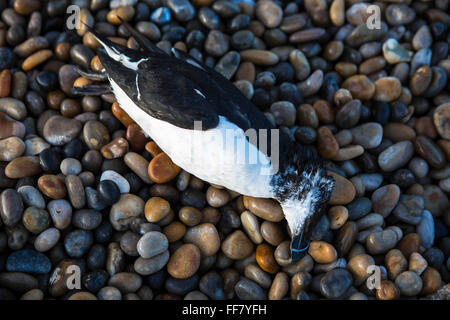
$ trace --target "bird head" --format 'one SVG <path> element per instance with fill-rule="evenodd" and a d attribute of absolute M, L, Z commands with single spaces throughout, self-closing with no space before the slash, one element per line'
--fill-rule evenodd
<path fill-rule="evenodd" d="M 291 251 L 292 261 L 297 261 L 307 254 L 309 246 L 309 241 L 312 232 L 317 222 L 324 213 L 328 202 L 330 198 L 335 185 L 333 177 L 329 176 L 325 168 L 324 161 L 314 152 L 306 148 L 300 148 L 286 154 L 285 164 L 273 178 L 275 198 L 279 201 L 288 224 L 289 230 L 291 234 Z"/>

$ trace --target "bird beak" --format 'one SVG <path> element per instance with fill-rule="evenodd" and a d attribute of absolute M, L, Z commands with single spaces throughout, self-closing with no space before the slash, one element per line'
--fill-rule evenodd
<path fill-rule="evenodd" d="M 299 232 L 299 233 L 292 236 L 291 245 L 291 256 L 292 262 L 295 262 L 299 260 L 305 256 L 309 248 L 310 242 L 306 240 L 303 239 L 304 235 L 304 231 L 303 230 Z"/>

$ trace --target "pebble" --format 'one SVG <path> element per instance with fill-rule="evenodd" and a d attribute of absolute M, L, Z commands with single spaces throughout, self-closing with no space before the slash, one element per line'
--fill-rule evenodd
<path fill-rule="evenodd" d="M 414 272 L 420 276 L 425 270 L 428 266 L 428 262 L 426 260 L 421 254 L 417 252 L 412 252 L 409 258 L 409 265 L 408 270 Z"/>
<path fill-rule="evenodd" d="M 277 263 L 274 258 L 274 249 L 268 245 L 266 244 L 261 244 L 257 246 L 256 251 L 256 260 L 259 266 L 262 270 L 271 274 L 273 274 L 277 273 L 279 269 L 279 265 Z"/>
<path fill-rule="evenodd" d="M 412 157 L 414 153 L 414 148 L 413 144 L 409 141 L 401 141 L 389 147 L 381 153 L 379 154 L 378 159 L 378 163 L 381 169 L 386 172 L 391 172 L 400 168 L 404 166 Z"/>
<path fill-rule="evenodd" d="M 375 262 L 372 256 L 362 253 L 364 254 L 359 254 L 351 258 L 348 263 L 348 269 L 351 273 L 355 281 L 355 285 L 359 285 L 365 282 L 367 278 L 372 274 L 369 271 L 369 267 L 375 264 Z"/>
<path fill-rule="evenodd" d="M 237 282 L 234 288 L 234 290 L 238 298 L 242 300 L 262 300 L 266 299 L 266 295 L 263 289 L 256 283 L 246 278 L 243 278 Z"/>
<path fill-rule="evenodd" d="M 399 298 L 400 296 L 400 291 L 398 287 L 397 287 L 395 283 L 389 280 L 382 280 L 380 283 L 380 287 L 376 289 L 376 298 L 379 300 L 394 300 Z"/>
<path fill-rule="evenodd" d="M 44 126 L 43 133 L 44 137 L 48 143 L 52 145 L 59 146 L 63 145 L 73 140 L 81 132 L 82 126 L 81 122 L 77 120 L 67 118 L 60 116 L 53 116 L 46 121 Z"/>
<path fill-rule="evenodd" d="M 115 171 L 111 170 L 107 170 L 103 172 L 102 173 L 100 177 L 100 181 L 104 181 L 106 180 L 113 181 L 115 184 L 119 189 L 121 194 L 129 193 L 130 191 L 130 183 L 121 175 Z"/>
<path fill-rule="evenodd" d="M 368 250 L 371 254 L 377 254 L 384 253 L 393 248 L 394 248 L 398 241 L 397 234 L 393 230 L 387 229 L 382 231 L 369 234 L 366 240 L 366 246 Z"/>
<path fill-rule="evenodd" d="M 339 147 L 338 143 L 330 130 L 326 127 L 322 127 L 317 130 L 317 141 L 318 151 L 319 153 L 322 157 L 330 159 L 330 158 L 334 158 L 338 155 L 339 151 Z"/>
<path fill-rule="evenodd" d="M 390 184 L 379 188 L 372 193 L 372 199 L 371 197 L 372 203 L 373 211 L 380 214 L 384 217 L 388 216 L 396 206 L 399 200 L 400 196 L 400 188 L 394 184 Z"/>
<path fill-rule="evenodd" d="M 168 240 L 165 235 L 159 232 L 155 231 L 150 231 L 143 235 L 139 240 L 137 244 L 137 250 L 140 256 L 144 258 L 150 258 L 159 254 L 167 250 L 168 248 Z"/>
<path fill-rule="evenodd" d="M 309 255 L 313 258 L 315 262 L 320 263 L 330 263 L 337 259 L 337 252 L 335 248 L 331 245 L 323 241 L 312 241 L 310 244 L 308 251 Z"/>
<path fill-rule="evenodd" d="M 184 238 L 185 243 L 191 243 L 197 246 L 200 250 L 202 257 L 207 257 L 211 256 L 215 254 L 219 251 L 220 247 L 220 240 L 218 232 L 216 228 L 213 224 L 209 223 L 203 223 L 188 229 Z"/>
<path fill-rule="evenodd" d="M 241 58 L 244 61 L 251 62 L 257 65 L 268 66 L 272 65 L 276 65 L 279 61 L 279 60 L 278 56 L 270 51 L 263 50 L 259 49 L 248 49 L 240 52 Z"/>
<path fill-rule="evenodd" d="M 185 279 L 190 277 L 195 274 L 198 269 L 200 265 L 200 261 L 201 255 L 199 248 L 192 244 L 184 244 L 176 250 L 172 255 L 167 265 L 167 270 L 169 274 L 175 278 L 180 279 Z"/>
<path fill-rule="evenodd" d="M 383 77 L 375 81 L 375 88 L 374 99 L 378 101 L 389 102 L 396 100 L 400 95 L 402 91 L 402 87 L 400 82 L 397 78 L 393 77 Z"/>
<path fill-rule="evenodd" d="M 402 62 L 410 62 L 413 56 L 413 52 L 406 50 L 401 44 L 400 45 L 396 39 L 391 38 L 386 41 L 383 44 L 382 48 L 384 57 L 389 64 L 396 64 Z"/>
<path fill-rule="evenodd" d="M 40 233 L 49 227 L 50 222 L 50 218 L 48 212 L 42 209 L 32 207 L 28 207 L 24 212 L 22 218 L 22 222 L 26 229 L 32 233 L 36 234 Z"/>
<path fill-rule="evenodd" d="M 144 201 L 139 197 L 135 195 L 131 194 L 123 194 L 120 198 L 111 208 L 109 216 L 109 219 L 114 229 L 118 231 L 123 231 L 127 229 L 131 221 L 144 213 Z"/>
<path fill-rule="evenodd" d="M 12 227 L 18 223 L 21 219 L 24 208 L 23 204 L 22 199 L 19 193 L 13 189 L 5 189 L 0 195 L 0 213 L 1 221 L 8 227 Z"/>
<path fill-rule="evenodd" d="M 334 178 L 335 183 L 335 187 L 328 203 L 331 205 L 344 205 L 350 203 L 355 197 L 356 190 L 351 182 L 343 177 L 333 172 L 329 171 L 328 170 L 328 174 Z"/>
<path fill-rule="evenodd" d="M 383 127 L 379 123 L 373 122 L 369 122 L 362 125 L 355 127 L 351 129 L 352 136 L 353 138 L 352 143 L 360 145 L 366 149 L 372 149 L 378 147 L 381 143 L 383 136 Z"/>
<path fill-rule="evenodd" d="M 397 247 L 403 254 L 408 260 L 409 258 L 413 252 L 418 252 L 419 250 L 420 245 L 421 241 L 420 236 L 416 233 L 409 233 L 402 238 L 398 244 Z"/>
<path fill-rule="evenodd" d="M 104 146 L 102 146 L 100 150 L 103 156 L 107 159 L 114 159 L 123 157 L 128 151 L 129 149 L 129 145 L 127 140 L 121 137 L 117 137 Z"/>
<path fill-rule="evenodd" d="M 44 175 L 39 178 L 38 180 L 38 184 L 39 190 L 47 196 L 53 199 L 60 199 L 64 198 L 67 194 L 67 190 L 65 185 L 63 181 L 56 175 L 52 175 L 48 174 L 49 175 Z"/>
<path fill-rule="evenodd" d="M 221 248 L 224 254 L 229 258 L 235 260 L 241 260 L 246 258 L 252 254 L 253 250 L 253 245 L 246 235 L 239 229 L 228 236 L 226 238 L 222 243 Z"/>
<path fill-rule="evenodd" d="M 83 127 L 83 139 L 89 149 L 99 150 L 110 141 L 110 136 L 107 128 L 99 121 L 92 120 L 85 123 Z"/>
<path fill-rule="evenodd" d="M 255 244 L 259 244 L 263 242 L 263 238 L 260 231 L 260 225 L 258 220 L 257 217 L 250 212 L 248 211 L 244 211 L 241 215 L 240 217 L 242 225 L 244 229 L 249 237 Z"/>
<path fill-rule="evenodd" d="M 134 267 L 135 271 L 139 274 L 145 276 L 149 275 L 154 274 L 159 271 L 166 265 L 169 260 L 170 255 L 168 250 L 164 252 L 151 258 L 147 259 L 140 257 L 135 260 Z"/>
<path fill-rule="evenodd" d="M 129 152 L 127 153 L 126 153 L 123 159 L 125 163 L 135 174 L 139 176 L 140 180 L 141 178 L 143 182 L 149 184 L 153 183 L 148 174 L 148 171 L 149 163 L 145 158 L 138 154 L 133 152 Z"/>
<path fill-rule="evenodd" d="M 54 247 L 58 242 L 60 238 L 60 232 L 58 229 L 54 228 L 49 228 L 44 231 L 37 236 L 34 242 L 34 247 L 37 251 L 41 252 L 45 252 L 48 251 Z"/>
<path fill-rule="evenodd" d="M 254 214 L 259 217 L 265 220 L 273 222 L 277 222 L 281 221 L 284 217 L 281 207 L 277 202 L 271 199 L 257 198 L 246 196 L 245 195 L 243 199 L 245 208 L 246 208 Z"/>
<path fill-rule="evenodd" d="M 50 260 L 43 254 L 34 250 L 27 250 L 22 250 L 16 251 L 10 254 L 7 259 L 6 264 L 6 270 L 10 272 L 20 272 L 36 274 L 45 274 L 50 272 L 51 266 Z"/>
<path fill-rule="evenodd" d="M 423 197 L 416 195 L 401 195 L 398 205 L 394 208 L 393 214 L 399 219 L 405 222 L 416 225 L 419 224 L 423 216 L 424 202 Z"/>
<path fill-rule="evenodd" d="M 36 188 L 32 186 L 27 185 L 21 187 L 17 189 L 18 192 L 21 196 L 24 203 L 29 206 L 33 206 L 37 208 L 44 209 L 45 207 L 45 203 L 44 199 L 42 195 Z"/>
<path fill-rule="evenodd" d="M 263 1 L 255 6 L 255 12 L 256 16 L 266 27 L 271 29 L 279 26 L 282 20 L 283 16 L 283 12 L 281 8 L 273 1 L 267 0 L 268 1 Z"/>
<path fill-rule="evenodd" d="M 47 208 L 50 215 L 52 219 L 54 226 L 60 230 L 64 229 L 69 226 L 72 216 L 72 208 L 69 202 L 63 198 L 59 200 L 53 200 L 48 203 Z"/>
<path fill-rule="evenodd" d="M 427 295 L 436 292 L 441 286 L 442 281 L 440 273 L 435 269 L 431 267 L 427 267 L 426 269 L 421 276 L 423 285 L 421 292 L 422 295 Z"/>
<path fill-rule="evenodd" d="M 342 87 L 350 91 L 353 98 L 363 100 L 369 100 L 375 93 L 375 85 L 367 76 L 363 75 L 355 75 L 348 78 L 342 83 Z"/>
<path fill-rule="evenodd" d="M 424 210 L 422 214 L 422 218 L 417 226 L 416 231 L 419 236 L 421 239 L 421 244 L 425 249 L 431 248 L 434 242 L 435 234 L 435 225 L 434 221 L 433 216 L 428 210 Z"/>
<path fill-rule="evenodd" d="M 410 271 L 406 271 L 402 273 L 395 279 L 395 284 L 399 289 L 401 294 L 407 296 L 414 296 L 418 294 L 419 294 L 422 289 L 423 285 L 422 279 L 414 272 Z"/>
<path fill-rule="evenodd" d="M 433 116 L 433 122 L 435 126 L 437 131 L 442 138 L 445 139 L 449 140 L 450 138 L 450 125 L 446 122 L 449 122 L 445 120 L 448 119 L 450 111 L 450 103 L 445 103 L 441 105 L 434 111 Z"/>
<path fill-rule="evenodd" d="M 350 273 L 346 269 L 337 268 L 339 269 L 334 269 L 328 272 L 320 279 L 320 283 L 319 287 L 320 289 L 320 293 L 327 298 L 331 299 L 338 298 L 343 295 L 350 286 L 352 282 L 352 278 Z"/>
<path fill-rule="evenodd" d="M 8 178 L 17 179 L 26 177 L 30 177 L 38 174 L 42 172 L 39 162 L 39 157 L 33 156 L 24 156 L 13 159 L 11 162 L 9 162 L 5 169 L 5 174 Z"/>

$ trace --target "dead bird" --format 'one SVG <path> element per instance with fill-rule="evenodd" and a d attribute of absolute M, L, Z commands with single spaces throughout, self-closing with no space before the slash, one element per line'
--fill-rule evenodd
<path fill-rule="evenodd" d="M 121 107 L 166 154 L 180 167 L 201 179 L 247 196 L 276 199 L 280 203 L 291 234 L 291 257 L 294 262 L 303 257 L 308 250 L 311 233 L 318 220 L 323 214 L 334 187 L 334 179 L 327 174 L 324 161 L 312 150 L 293 141 L 274 126 L 259 109 L 255 106 L 228 80 L 214 70 L 181 51 L 173 49 L 174 57 L 168 55 L 123 21 L 125 26 L 140 46 L 136 50 L 114 43 L 94 30 L 90 30 L 104 48 L 97 53 L 106 72 L 95 75 L 96 79 L 107 78 L 114 94 Z M 77 88 L 77 93 L 86 94 L 105 93 L 105 86 L 91 87 Z M 232 133 L 232 142 L 223 138 Z"/>

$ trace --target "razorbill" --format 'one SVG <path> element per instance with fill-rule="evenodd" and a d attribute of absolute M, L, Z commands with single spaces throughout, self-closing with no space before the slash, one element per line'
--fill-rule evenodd
<path fill-rule="evenodd" d="M 297 261 L 305 255 L 309 246 L 309 239 L 314 226 L 323 213 L 334 187 L 334 179 L 327 174 L 324 161 L 312 150 L 293 141 L 274 126 L 259 109 L 255 106 L 227 79 L 212 69 L 183 52 L 173 49 L 174 57 L 168 55 L 127 24 L 123 22 L 140 47 L 136 50 L 114 43 L 90 28 L 90 30 L 104 48 L 98 54 L 111 88 L 120 106 L 171 159 L 174 163 L 202 180 L 221 186 L 247 196 L 276 199 L 280 203 L 291 234 L 291 261 Z"/>

